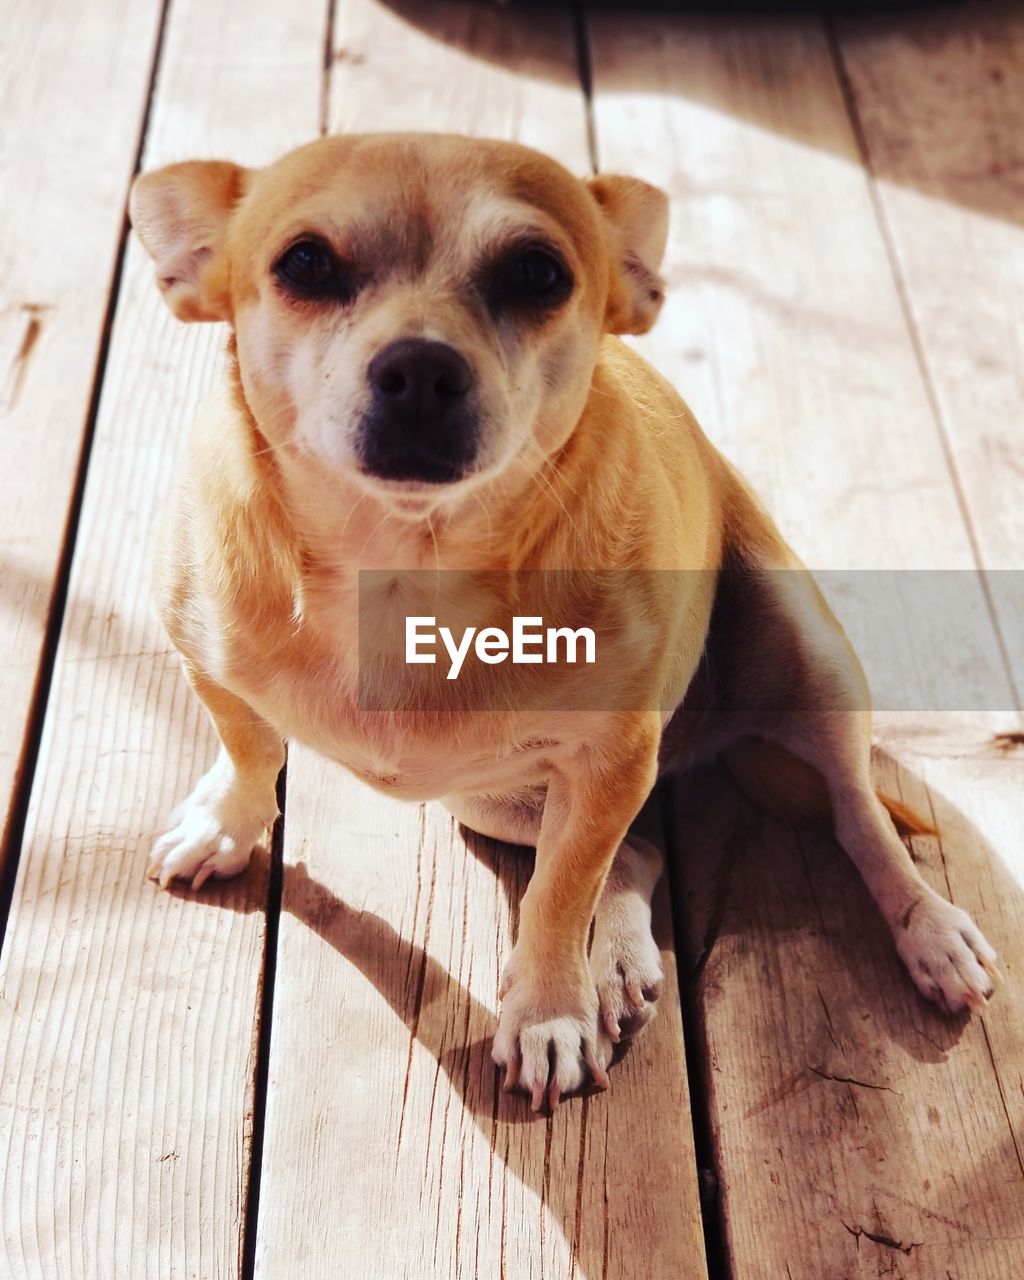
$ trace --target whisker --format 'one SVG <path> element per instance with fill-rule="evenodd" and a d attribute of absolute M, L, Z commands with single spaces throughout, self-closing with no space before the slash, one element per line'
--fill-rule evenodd
<path fill-rule="evenodd" d="M 349 511 L 343 524 L 338 539 L 339 545 L 344 545 L 344 538 L 350 523 L 361 505 L 368 495 L 364 490 L 359 496 Z"/>
<path fill-rule="evenodd" d="M 432 522 L 432 513 L 427 514 L 427 528 L 430 535 L 433 546 L 435 563 L 435 574 L 439 575 L 440 571 L 440 556 L 438 543 Z"/>
<path fill-rule="evenodd" d="M 487 543 L 488 549 L 492 549 L 494 545 L 494 533 L 493 518 L 490 510 L 476 490 L 471 490 L 471 494 L 476 502 L 487 518 L 488 526 L 488 534 Z M 504 479 L 500 475 L 498 479 Z M 502 497 L 508 496 L 502 493 Z"/>
<path fill-rule="evenodd" d="M 365 550 L 381 527 L 390 519 L 392 514 L 389 510 L 385 509 L 381 518 L 374 526 L 364 541 L 356 555 L 355 560 L 360 561 Z"/>

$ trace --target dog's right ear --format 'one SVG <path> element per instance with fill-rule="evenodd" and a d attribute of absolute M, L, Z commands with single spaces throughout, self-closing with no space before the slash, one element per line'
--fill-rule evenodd
<path fill-rule="evenodd" d="M 588 180 L 586 185 L 602 212 L 612 258 L 612 274 L 606 318 L 607 331 L 612 333 L 644 334 L 651 328 L 662 306 L 665 286 L 659 270 L 665 250 L 668 231 L 668 199 L 664 192 L 638 179 L 610 174 L 600 174 Z"/>
<path fill-rule="evenodd" d="M 155 262 L 158 285 L 171 311 L 182 321 L 217 321 L 231 318 L 229 269 L 223 247 L 232 211 L 245 194 L 252 172 L 225 161 L 193 161 L 171 165 L 137 177 L 132 187 L 129 205 L 131 222 L 143 246 Z"/>

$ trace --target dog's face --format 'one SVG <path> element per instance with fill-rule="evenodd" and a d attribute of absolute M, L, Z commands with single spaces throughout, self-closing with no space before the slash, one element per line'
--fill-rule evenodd
<path fill-rule="evenodd" d="M 408 511 L 428 510 L 503 476 L 534 472 L 571 432 L 585 402 L 602 333 L 646 331 L 659 310 L 663 288 L 657 273 L 666 238 L 666 203 L 663 194 L 639 181 L 611 176 L 580 182 L 554 161 L 517 145 L 434 135 L 373 135 L 322 140 L 260 171 L 218 162 L 190 162 L 140 177 L 132 191 L 132 218 L 142 242 L 156 261 L 158 280 L 172 310 L 184 320 L 227 320 L 234 326 L 243 393 L 266 440 L 324 478 L 348 478 Z"/>

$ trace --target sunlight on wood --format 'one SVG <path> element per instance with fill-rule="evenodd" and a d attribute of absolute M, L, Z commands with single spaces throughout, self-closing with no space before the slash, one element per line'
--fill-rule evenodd
<path fill-rule="evenodd" d="M 1024 16 L 1009 2 L 824 19 L 811 9 L 780 18 L 397 0 L 84 0 L 70 8 L 13 0 L 3 43 L 5 268 L 0 286 L 0 788 L 6 821 L 27 819 L 0 964 L 0 1274 L 19 1280 L 469 1277 L 706 1280 L 705 1225 L 715 1273 L 788 1279 L 1009 1280 L 1022 1255 L 1024 1184 L 1024 963 L 1022 511 Z M 915 995 L 865 889 L 833 840 L 757 815 L 718 769 L 680 784 L 668 815 L 680 956 L 675 966 L 667 881 L 656 898 L 656 932 L 668 973 L 658 1019 L 611 1073 L 610 1093 L 568 1100 L 548 1119 L 502 1090 L 490 1056 L 499 972 L 511 945 L 531 855 L 465 834 L 439 806 L 397 805 L 299 747 L 290 753 L 279 920 L 265 852 L 238 881 L 163 894 L 142 877 L 148 848 L 168 810 L 210 762 L 215 740 L 147 603 L 156 521 L 198 404 L 223 371 L 223 329 L 173 323 L 133 237 L 117 274 L 125 201 L 140 138 L 145 168 L 197 155 L 261 164 L 326 130 L 434 129 L 515 139 L 553 154 L 582 176 L 593 166 L 643 176 L 672 194 L 668 305 L 640 347 L 689 400 L 715 443 L 747 474 L 805 561 L 832 569 L 958 569 L 977 576 L 918 630 L 967 707 L 995 687 L 1004 709 L 936 712 L 913 643 L 892 645 L 889 705 L 876 717 L 875 781 L 939 827 L 910 848 L 929 884 L 973 913 L 998 949 L 1004 982 L 985 1018 L 948 1021 Z M 56 656 L 46 640 L 97 374 L 98 409 Z M 880 601 L 867 572 L 832 601 L 854 632 Z M 54 664 L 40 743 L 29 730 L 40 661 Z M 693 1075 L 686 1073 L 681 1004 L 687 1007 Z M 885 617 L 907 611 L 890 583 Z"/>

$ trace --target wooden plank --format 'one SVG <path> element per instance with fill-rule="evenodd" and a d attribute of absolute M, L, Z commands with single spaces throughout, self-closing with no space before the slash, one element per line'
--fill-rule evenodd
<path fill-rule="evenodd" d="M 914 855 L 928 882 L 974 914 L 997 949 L 1006 983 L 985 1019 L 949 1021 L 916 995 L 896 955 L 886 929 L 852 865 L 831 840 L 746 811 L 723 779 L 692 778 L 684 787 L 677 823 L 686 833 L 683 895 L 701 904 L 692 948 L 705 957 L 699 987 L 704 1013 L 709 1101 L 715 1133 L 725 1234 L 736 1275 L 780 1274 L 798 1280 L 895 1276 L 928 1280 L 946 1276 L 1002 1280 L 1013 1273 L 1024 1249 L 1022 1205 L 1024 1114 L 1019 1085 L 1024 1056 L 1024 1024 L 1020 1012 L 1022 864 L 1013 854 L 1020 826 L 1020 759 L 905 756 L 899 765 L 881 753 L 875 763 L 879 783 L 936 816 L 943 838 L 914 840 Z"/>
<path fill-rule="evenodd" d="M 198 894 L 161 892 L 144 875 L 148 850 L 167 814 L 213 757 L 212 733 L 150 616 L 148 586 L 155 513 L 165 496 L 198 401 L 220 371 L 223 333 L 212 328 L 178 326 L 159 301 L 149 261 L 132 240 L 125 265 L 55 674 L 0 975 L 0 1159 L 3 1274 L 33 1280 L 237 1275 L 249 1172 L 256 1039 L 264 948 L 265 857 L 246 878 Z M 230 153 L 248 160 L 268 158 L 316 132 L 326 12 L 322 0 L 295 0 L 283 25 L 274 0 L 236 0 L 213 7 L 194 0 L 177 0 L 170 15 L 145 158 L 147 167 L 195 153 Z M 254 109 L 270 105 L 253 129 Z"/>
<path fill-rule="evenodd" d="M 591 171 L 585 112 L 582 107 L 573 21 L 569 5 L 551 5 L 546 15 L 499 14 L 451 0 L 431 4 L 423 0 L 405 0 L 394 6 L 374 0 L 351 0 L 340 6 L 335 23 L 333 73 L 330 78 L 330 132 L 433 129 L 498 138 L 510 138 L 552 154 L 581 174 Z"/>
<path fill-rule="evenodd" d="M 662 319 L 639 346 L 681 389 L 712 438 L 753 480 L 784 534 L 812 568 L 847 571 L 831 604 L 858 640 L 867 670 L 887 675 L 895 646 L 886 627 L 868 623 L 878 616 L 878 594 L 893 586 L 858 570 L 938 569 L 963 572 L 956 609 L 945 608 L 938 592 L 928 626 L 949 655 L 972 654 L 973 662 L 950 661 L 964 709 L 1014 705 L 1004 653 L 988 621 L 989 608 L 928 396 L 914 352 L 825 38 L 815 21 L 643 21 L 630 25 L 603 14 L 594 19 L 595 113 L 601 165 L 634 172 L 666 187 L 672 197 L 667 300 Z M 906 661 L 903 706 L 925 709 L 949 707 L 947 681 L 935 678 L 939 663 Z M 907 657 L 922 650 L 921 640 L 906 635 Z"/>
<path fill-rule="evenodd" d="M 71 7 L 35 0 L 15 0 L 5 6 L 0 59 L 0 114 L 4 121 L 4 142 L 0 157 L 0 202 L 4 211 L 4 248 L 0 273 L 0 606 L 0 860 L 7 848 L 12 807 L 24 762 L 25 732 L 40 671 L 40 662 L 88 414 L 91 390 L 123 224 L 125 202 L 149 90 L 150 72 L 162 6 L 161 0 L 86 0 Z"/>
<path fill-rule="evenodd" d="M 256 1273 L 277 1280 L 294 1276 L 419 1280 L 423 1276 L 702 1278 L 705 1274 L 674 963 L 665 896 L 660 894 L 656 930 L 668 976 L 659 1015 L 613 1072 L 611 1094 L 565 1102 L 552 1117 L 535 1116 L 522 1096 L 504 1094 L 490 1055 L 499 971 L 512 946 L 513 918 L 530 873 L 530 855 L 480 839 L 466 840 L 440 806 L 397 805 L 299 747 L 289 758 L 284 909 L 280 926 Z"/>
<path fill-rule="evenodd" d="M 710 1116 L 718 1159 L 724 1243 L 735 1276 L 839 1277 L 1006 1277 L 1020 1255 L 1020 1112 L 1010 1095 L 1022 1068 L 1021 1012 L 1013 987 L 1022 962 L 1020 872 L 1007 855 L 1020 814 L 1019 763 L 979 766 L 953 820 L 942 792 L 968 750 L 993 750 L 983 718 L 969 715 L 938 739 L 909 716 L 892 726 L 894 760 L 878 762 L 879 781 L 941 818 L 944 843 L 916 842 L 926 876 L 975 915 L 1000 949 L 1008 983 L 984 1023 L 951 1024 L 924 1006 L 901 971 L 885 931 L 849 863 L 831 843 L 769 822 L 736 826 L 737 797 L 703 777 L 689 787 L 679 856 L 695 956 L 709 947 L 697 986 L 704 1022 Z M 752 479 L 797 550 L 813 565 L 835 568 L 972 568 L 973 552 L 899 300 L 825 36 L 813 19 L 767 23 L 599 17 L 592 20 L 596 128 L 601 167 L 626 169 L 669 186 L 675 197 L 668 317 L 644 345 L 695 406 L 710 433 Z M 1002 657 L 979 589 L 966 630 L 938 629 L 934 641 L 953 670 L 966 641 L 982 645 L 976 665 L 998 670 Z M 871 574 L 864 574 L 866 597 L 836 602 L 847 615 L 871 598 Z M 990 843 L 977 835 L 991 804 L 998 812 Z M 976 671 L 967 669 L 965 707 Z"/>
<path fill-rule="evenodd" d="M 1024 130 L 1024 16 L 1019 5 L 995 4 L 844 22 L 839 25 L 839 44 L 876 187 L 929 377 L 981 557 L 986 567 L 1008 653 L 1014 662 L 1017 696 L 1024 694 L 1024 509 L 1019 499 L 1024 466 L 1024 318 L 1020 301 L 1024 293 Z"/>
<path fill-rule="evenodd" d="M 657 326 L 638 345 L 656 366 L 673 377 L 710 436 L 754 481 L 785 535 L 817 568 L 878 569 L 877 546 L 890 548 L 884 568 L 974 568 L 974 564 L 905 324 L 826 44 L 815 21 L 663 19 L 620 20 L 604 14 L 592 17 L 596 133 L 601 168 L 635 173 L 664 187 L 672 197 L 667 302 Z"/>
<path fill-rule="evenodd" d="M 614 1073 L 610 1096 L 566 1102 L 551 1119 L 531 1115 L 525 1099 L 503 1094 L 490 1055 L 499 968 L 511 948 L 511 917 L 527 881 L 529 861 L 521 852 L 462 837 L 440 806 L 410 807 L 376 796 L 335 767 L 298 748 L 290 754 L 283 907 L 278 950 L 257 1257 L 260 1278 L 308 1277 L 537 1276 L 685 1278 L 706 1276 L 678 1002 L 665 897 L 659 897 L 657 926 L 668 976 L 660 1016 Z M 386 6 L 362 2 L 339 7 L 331 94 L 335 127 L 435 128 L 515 138 L 552 150 L 579 173 L 588 170 L 584 109 L 575 73 L 574 37 L 567 12 L 520 17 L 452 4 L 402 4 L 400 19 Z"/>

